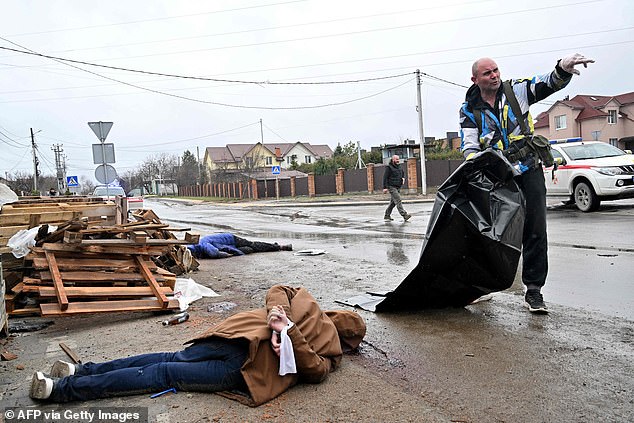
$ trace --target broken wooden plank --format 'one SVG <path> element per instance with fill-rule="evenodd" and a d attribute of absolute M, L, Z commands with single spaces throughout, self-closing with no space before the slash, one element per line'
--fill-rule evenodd
<path fill-rule="evenodd" d="M 68 346 L 64 343 L 59 343 L 60 348 L 62 349 L 75 364 L 81 363 L 81 361 L 78 355 Z"/>
<path fill-rule="evenodd" d="M 139 243 L 129 239 L 83 239 L 81 242 L 82 245 L 99 245 L 128 246 L 142 245 L 155 246 L 187 245 L 192 243 L 185 240 L 173 239 L 147 239 L 147 241 L 143 243 Z"/>
<path fill-rule="evenodd" d="M 155 277 L 146 265 L 143 259 L 139 256 L 135 256 L 135 258 L 140 270 L 146 281 L 154 293 L 162 307 L 164 308 L 168 306 L 169 301 L 165 295 L 161 291 L 157 281 Z"/>
<path fill-rule="evenodd" d="M 171 245 L 144 245 L 144 246 L 132 244 L 126 245 L 83 245 L 83 239 L 82 244 L 63 244 L 57 243 L 45 244 L 41 247 L 43 251 L 65 252 L 73 252 L 82 253 L 87 252 L 91 253 L 112 254 L 133 254 L 154 255 L 159 256 L 169 249 Z M 32 250 L 37 252 L 37 247 L 33 247 Z"/>
<path fill-rule="evenodd" d="M 148 286 L 122 287 L 100 287 L 90 286 L 88 287 L 66 287 L 65 291 L 68 298 L 104 297 L 142 297 L 155 296 L 153 290 Z M 36 290 L 41 298 L 55 297 L 55 291 L 53 287 L 46 287 L 40 286 Z M 159 286 L 160 292 L 165 295 L 173 295 L 173 290 L 169 287 Z"/>
<path fill-rule="evenodd" d="M 109 270 L 125 272 L 129 271 L 133 271 L 137 269 L 135 260 L 131 257 L 127 258 L 120 256 L 117 258 L 106 258 L 84 257 L 71 258 L 65 257 L 60 257 L 56 253 L 56 257 L 60 271 L 104 270 Z M 36 269 L 46 269 L 48 265 L 44 257 L 33 257 L 33 267 Z M 151 261 L 146 261 L 148 267 L 154 271 L 158 267 Z"/>
<path fill-rule="evenodd" d="M 43 316 L 59 316 L 75 314 L 81 314 L 107 312 L 140 311 L 159 311 L 169 309 L 179 309 L 179 304 L 177 300 L 170 300 L 167 306 L 163 307 L 155 300 L 116 300 L 114 301 L 103 301 L 75 302 L 70 304 L 67 310 L 64 311 L 60 309 L 59 304 L 54 303 L 46 304 L 40 304 L 40 311 Z"/>
<path fill-rule="evenodd" d="M 61 310 L 64 311 L 68 308 L 69 303 L 66 295 L 64 289 L 63 281 L 58 268 L 54 253 L 46 251 L 46 258 L 49 264 L 49 267 L 52 277 L 57 299 Z"/>
<path fill-rule="evenodd" d="M 31 227 L 46 223 L 51 224 L 59 224 L 73 219 L 79 216 L 97 217 L 98 216 L 106 216 L 107 220 L 114 221 L 114 217 L 115 211 L 114 207 L 101 206 L 101 208 L 83 211 L 82 210 L 74 211 L 45 212 L 40 214 L 12 214 L 7 215 L 0 214 L 0 226 L 10 226 L 27 225 Z"/>
<path fill-rule="evenodd" d="M 200 236 L 200 234 L 187 232 L 185 235 L 184 242 L 185 240 L 187 244 L 198 244 Z"/>
<path fill-rule="evenodd" d="M 130 240 L 135 243 L 146 244 L 148 240 L 148 233 L 143 231 L 133 231 L 129 233 L 130 235 Z"/>
<path fill-rule="evenodd" d="M 79 232 L 65 231 L 63 237 L 63 242 L 66 243 L 81 243 L 83 235 Z"/>
<path fill-rule="evenodd" d="M 22 316 L 33 315 L 35 314 L 40 315 L 41 314 L 41 310 L 40 308 L 36 306 L 32 306 L 26 307 L 19 309 L 9 309 L 9 305 L 7 302 L 7 312 L 9 316 L 16 317 Z"/>
<path fill-rule="evenodd" d="M 61 276 L 62 280 L 68 283 L 83 284 L 89 284 L 93 282 L 114 282 L 118 281 L 129 282 L 143 282 L 147 279 L 139 272 L 131 272 L 127 273 L 119 272 L 93 271 L 77 271 L 73 272 L 61 272 Z M 40 274 L 40 279 L 42 283 L 53 280 L 53 276 L 51 272 L 42 271 Z M 156 274 L 155 279 L 160 282 L 165 280 L 164 276 Z"/>

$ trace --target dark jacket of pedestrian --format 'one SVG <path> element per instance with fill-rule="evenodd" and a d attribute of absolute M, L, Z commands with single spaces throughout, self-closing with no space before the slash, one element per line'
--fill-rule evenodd
<path fill-rule="evenodd" d="M 401 188 L 403 184 L 404 173 L 402 169 L 399 164 L 395 164 L 391 159 L 389 164 L 386 168 L 383 178 L 383 188 L 387 189 L 390 187 Z"/>
<path fill-rule="evenodd" d="M 334 371 L 340 363 L 344 349 L 354 349 L 361 343 L 366 331 L 365 323 L 359 314 L 348 310 L 322 311 L 313 296 L 306 289 L 277 285 L 269 290 L 266 296 L 266 308 L 235 314 L 190 342 L 215 337 L 230 339 L 244 339 L 248 341 L 249 355 L 241 370 L 242 375 L 249 391 L 250 398 L 234 392 L 220 392 L 218 393 L 251 406 L 260 405 L 280 395 L 298 382 L 318 383 L 324 380 L 330 372 Z M 273 307 L 281 304 L 289 318 L 294 324 L 287 332 L 292 342 L 298 374 L 278 375 L 280 360 L 270 345 L 271 329 L 266 325 L 267 314 Z"/>

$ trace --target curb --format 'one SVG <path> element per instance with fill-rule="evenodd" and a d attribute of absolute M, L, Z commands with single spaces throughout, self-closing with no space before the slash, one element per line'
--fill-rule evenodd
<path fill-rule="evenodd" d="M 215 203 L 202 200 L 187 199 L 160 197 L 154 197 L 159 200 L 183 203 L 202 204 L 206 203 L 230 207 L 330 207 L 353 206 L 384 205 L 388 204 L 390 199 L 378 200 L 358 200 L 340 201 L 317 200 L 309 202 L 296 202 L 281 200 L 266 200 L 245 202 L 221 203 Z M 433 203 L 436 198 L 422 198 L 420 199 L 403 199 L 402 204 Z"/>

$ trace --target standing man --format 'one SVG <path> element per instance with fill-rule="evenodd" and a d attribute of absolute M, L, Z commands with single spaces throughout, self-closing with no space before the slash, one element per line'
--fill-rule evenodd
<path fill-rule="evenodd" d="M 595 62 L 579 54 L 574 54 L 558 60 L 553 72 L 524 79 L 518 79 L 502 82 L 497 64 L 491 58 L 481 58 L 472 65 L 472 82 L 460 111 L 460 121 L 463 155 L 468 160 L 476 153 L 489 148 L 501 150 L 520 173 L 516 180 L 525 197 L 525 218 L 522 245 L 523 266 L 522 279 L 526 289 L 525 300 L 529 311 L 536 313 L 548 313 L 541 291 L 545 283 L 548 270 L 546 220 L 546 192 L 541 160 L 549 155 L 548 145 L 537 148 L 533 136 L 533 122 L 529 112 L 529 106 L 546 98 L 567 85 L 572 78 L 572 74 L 581 74 L 573 67 Z"/>
<path fill-rule="evenodd" d="M 402 205 L 402 200 L 400 194 L 400 189 L 404 183 L 404 173 L 400 166 L 399 155 L 394 155 L 391 160 L 385 171 L 383 179 L 383 192 L 386 193 L 389 191 L 391 197 L 390 202 L 385 212 L 384 220 L 388 221 L 392 221 L 391 214 L 395 206 L 398 211 L 406 222 L 412 216 L 406 212 Z"/>

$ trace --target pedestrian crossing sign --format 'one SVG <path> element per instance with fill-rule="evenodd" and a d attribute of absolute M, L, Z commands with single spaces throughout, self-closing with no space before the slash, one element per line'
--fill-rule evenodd
<path fill-rule="evenodd" d="M 66 181 L 67 179 L 67 186 L 70 187 L 78 187 L 79 185 L 77 176 L 67 176 Z"/>
<path fill-rule="evenodd" d="M 272 174 L 275 175 L 279 175 L 281 172 L 281 166 L 277 165 L 278 166 L 272 166 Z"/>

